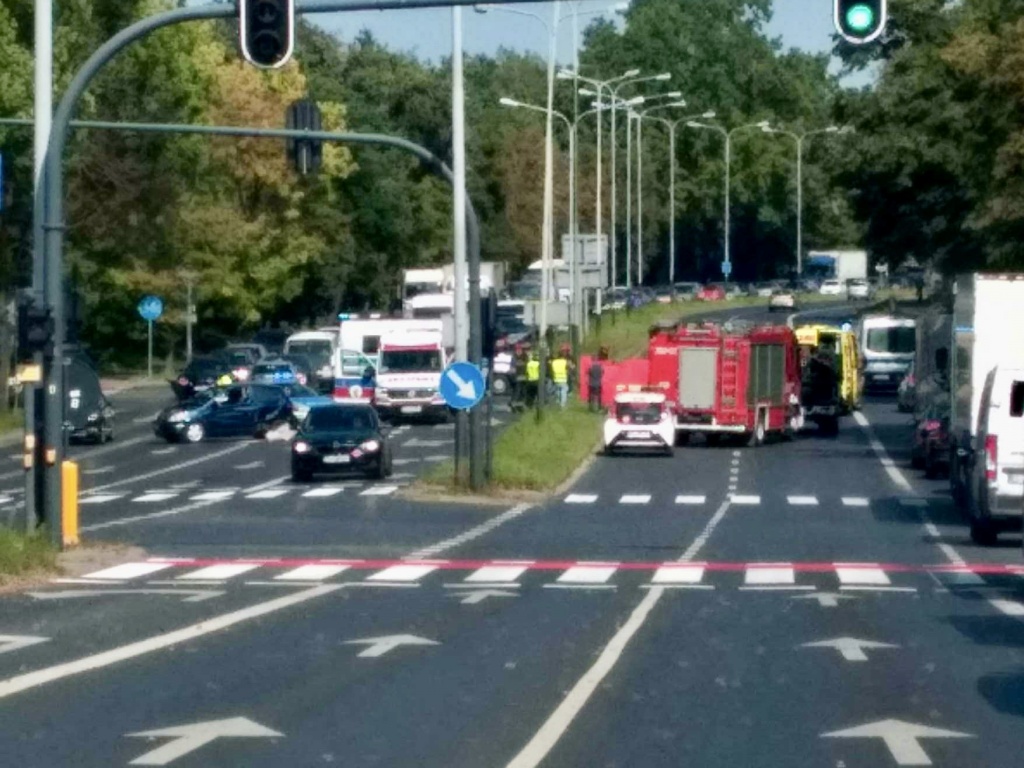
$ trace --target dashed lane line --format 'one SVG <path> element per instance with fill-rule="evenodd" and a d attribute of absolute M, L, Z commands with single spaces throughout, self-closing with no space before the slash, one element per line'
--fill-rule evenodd
<path fill-rule="evenodd" d="M 244 442 L 236 444 L 224 449 L 200 456 L 146 473 L 126 478 L 92 488 L 91 492 L 98 492 L 139 482 L 182 469 L 190 467 L 246 449 L 254 443 Z"/>

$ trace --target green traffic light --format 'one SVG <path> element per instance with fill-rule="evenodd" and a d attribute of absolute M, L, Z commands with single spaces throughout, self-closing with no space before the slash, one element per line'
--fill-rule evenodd
<path fill-rule="evenodd" d="M 873 9 L 869 6 L 865 4 L 856 4 L 849 8 L 846 14 L 846 22 L 848 27 L 852 30 L 858 32 L 867 32 L 873 28 L 875 21 Z"/>

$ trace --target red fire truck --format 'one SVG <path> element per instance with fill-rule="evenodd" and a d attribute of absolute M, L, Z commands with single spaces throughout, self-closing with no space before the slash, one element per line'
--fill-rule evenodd
<path fill-rule="evenodd" d="M 651 329 L 648 352 L 649 385 L 662 388 L 673 403 L 678 443 L 685 443 L 692 433 L 701 433 L 713 444 L 724 434 L 747 440 L 753 445 L 760 445 L 770 433 L 790 434 L 803 427 L 803 410 L 800 403 L 801 379 L 797 340 L 793 330 L 784 326 L 735 323 L 683 322 Z"/>

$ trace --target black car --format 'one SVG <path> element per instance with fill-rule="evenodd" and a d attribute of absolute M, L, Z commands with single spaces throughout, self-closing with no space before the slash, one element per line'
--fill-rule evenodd
<path fill-rule="evenodd" d="M 298 353 L 288 353 L 280 355 L 280 358 L 292 364 L 297 373 L 299 383 L 303 385 L 312 387 L 315 382 L 315 367 L 310 357 L 306 355 Z M 332 390 L 333 388 L 333 379 L 332 381 Z"/>
<path fill-rule="evenodd" d="M 205 391 L 215 386 L 218 378 L 224 374 L 230 374 L 232 364 L 223 356 L 210 356 L 208 357 L 194 357 L 175 380 L 168 381 L 179 403 L 192 398 L 198 393 Z"/>
<path fill-rule="evenodd" d="M 65 360 L 66 404 L 64 416 L 64 427 L 70 441 L 87 441 L 101 443 L 114 440 L 114 410 L 101 389 L 99 377 L 94 367 L 84 357 L 74 356 Z"/>
<path fill-rule="evenodd" d="M 159 414 L 153 426 L 156 434 L 169 441 L 199 442 L 208 437 L 227 437 L 250 436 L 261 438 L 271 429 L 289 419 L 291 408 L 287 395 L 280 387 L 256 385 L 234 385 L 226 388 L 210 390 L 184 402 L 166 409 Z"/>
<path fill-rule="evenodd" d="M 292 442 L 291 461 L 293 480 L 308 481 L 316 474 L 341 472 L 354 470 L 378 479 L 384 479 L 392 474 L 392 455 L 389 441 L 372 406 L 360 404 L 332 404 L 313 408 L 301 425 Z"/>

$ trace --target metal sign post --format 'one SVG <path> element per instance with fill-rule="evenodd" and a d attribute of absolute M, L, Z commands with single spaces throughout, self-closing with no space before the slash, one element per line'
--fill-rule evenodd
<path fill-rule="evenodd" d="M 163 314 L 163 301 L 158 297 L 149 295 L 142 298 L 137 307 L 139 315 L 147 322 L 148 349 L 147 362 L 147 377 L 152 379 L 153 373 L 153 323 Z"/>

